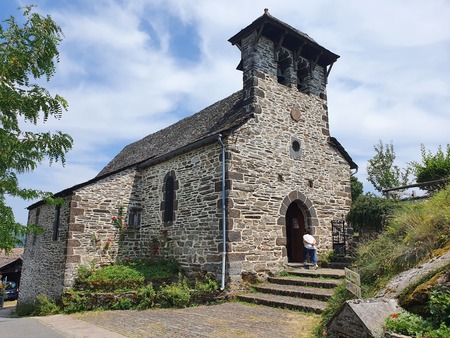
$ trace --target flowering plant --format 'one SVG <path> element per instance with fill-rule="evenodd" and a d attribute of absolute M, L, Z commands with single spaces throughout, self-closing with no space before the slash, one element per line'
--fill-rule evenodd
<path fill-rule="evenodd" d="M 112 241 L 112 239 L 110 238 L 108 238 L 105 243 L 103 249 L 103 251 L 107 251 L 109 248 Z"/>
<path fill-rule="evenodd" d="M 168 230 L 162 230 L 160 234 L 156 237 L 153 238 L 148 242 L 144 244 L 144 251 L 149 257 L 150 258 L 154 258 L 160 254 L 161 248 L 164 248 L 170 239 L 168 236 Z"/>
<path fill-rule="evenodd" d="M 111 218 L 113 225 L 117 228 L 120 235 L 122 235 L 125 230 L 127 225 L 125 220 L 124 213 L 124 209 L 121 205 L 118 210 L 118 216 L 114 216 Z"/>

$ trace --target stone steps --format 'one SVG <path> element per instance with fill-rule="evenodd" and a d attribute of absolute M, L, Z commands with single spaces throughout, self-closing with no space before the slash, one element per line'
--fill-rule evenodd
<path fill-rule="evenodd" d="M 317 300 L 313 299 L 308 299 L 293 297 L 276 295 L 272 294 L 258 293 L 249 293 L 242 295 L 238 296 L 239 300 L 251 303 L 265 305 L 275 307 L 280 307 L 293 310 L 308 312 L 313 312 L 319 314 L 323 312 L 326 308 L 327 302 Z"/>
<path fill-rule="evenodd" d="M 288 269 L 288 275 L 276 277 L 269 277 L 267 283 L 254 285 L 255 292 L 238 295 L 237 298 L 241 301 L 301 311 L 318 313 L 322 313 L 326 307 L 327 301 L 334 293 L 334 288 L 343 283 L 344 271 L 337 269 L 320 269 L 316 270 L 296 267 Z"/>
<path fill-rule="evenodd" d="M 325 279 L 318 277 L 304 277 L 291 276 L 287 277 L 268 277 L 268 281 L 272 283 L 288 285 L 305 286 L 323 288 L 334 288 L 339 285 L 341 281 L 336 279 Z"/>
<path fill-rule="evenodd" d="M 315 299 L 319 300 L 326 301 L 334 294 L 333 290 L 329 288 L 320 288 L 304 287 L 293 285 L 284 285 L 269 283 L 254 286 L 254 289 L 259 292 L 264 293 L 274 294 L 293 297 L 309 299 Z"/>

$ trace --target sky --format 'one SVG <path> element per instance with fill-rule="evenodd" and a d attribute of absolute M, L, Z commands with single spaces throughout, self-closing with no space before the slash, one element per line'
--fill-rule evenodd
<path fill-rule="evenodd" d="M 267 7 L 271 15 L 307 34 L 320 44 L 340 56 L 330 74 L 327 90 L 331 136 L 336 137 L 360 168 L 356 175 L 364 184 L 364 191 L 374 191 L 366 179 L 367 160 L 375 156 L 374 144 L 393 142 L 398 166 L 404 167 L 410 161 L 421 161 L 420 144 L 435 153 L 439 145 L 446 146 L 450 141 L 450 0 L 339 0 L 252 0 L 58 0 L 31 0 L 40 14 L 51 16 L 62 28 L 65 37 L 59 48 L 60 58 L 55 75 L 45 86 L 51 93 L 63 96 L 70 104 L 60 120 L 50 118 L 45 124 L 39 123 L 33 130 L 59 130 L 74 137 L 74 148 L 68 153 L 66 166 L 44 162 L 35 171 L 20 176 L 20 186 L 56 192 L 91 179 L 125 146 L 200 110 L 242 88 L 242 73 L 235 69 L 241 59 L 239 49 L 226 41 L 261 15 Z M 0 0 L 0 20 L 21 15 L 17 8 L 31 2 L 14 0 Z M 17 221 L 27 223 L 27 206 L 34 202 L 8 198 L 7 202 L 13 207 Z"/>

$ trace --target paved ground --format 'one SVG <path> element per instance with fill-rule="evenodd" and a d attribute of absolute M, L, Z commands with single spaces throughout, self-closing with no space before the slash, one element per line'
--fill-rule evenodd
<path fill-rule="evenodd" d="M 97 338 L 106 337 L 205 337 L 285 337 L 308 338 L 313 337 L 312 331 L 319 321 L 321 316 L 261 306 L 251 305 L 235 302 L 216 305 L 195 307 L 183 309 L 154 309 L 142 311 L 116 311 L 90 312 L 82 314 L 49 316 L 45 317 L 25 318 L 4 318 L 8 313 L 4 309 L 0 310 L 0 336 L 5 338 L 50 337 L 93 337 Z M 29 331 L 23 331 L 28 326 L 34 330 L 45 330 L 42 336 L 35 331 L 30 335 Z M 52 333 L 45 336 L 47 330 Z"/>

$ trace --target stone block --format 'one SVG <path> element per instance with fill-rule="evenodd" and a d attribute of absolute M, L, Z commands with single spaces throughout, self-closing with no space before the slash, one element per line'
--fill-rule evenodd
<path fill-rule="evenodd" d="M 276 245 L 279 246 L 285 246 L 287 243 L 287 241 L 285 237 L 278 237 L 276 240 Z"/>
<path fill-rule="evenodd" d="M 77 247 L 81 246 L 81 244 L 79 240 L 75 239 L 69 239 L 67 242 L 67 247 L 74 248 L 72 247 Z"/>
<path fill-rule="evenodd" d="M 80 216 L 84 215 L 84 209 L 80 208 L 71 208 L 70 211 L 71 216 Z"/>
<path fill-rule="evenodd" d="M 73 255 L 69 256 L 69 254 L 66 259 L 66 262 L 69 263 L 81 263 L 81 256 L 79 255 Z"/>
<path fill-rule="evenodd" d="M 72 232 L 84 232 L 85 228 L 85 225 L 83 224 L 79 224 L 73 223 L 68 225 L 68 230 Z"/>
<path fill-rule="evenodd" d="M 242 239 L 241 232 L 239 231 L 229 231 L 227 232 L 228 236 L 228 241 L 233 242 L 240 242 Z"/>

